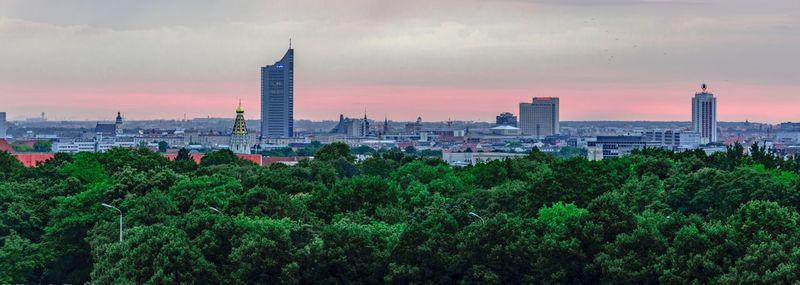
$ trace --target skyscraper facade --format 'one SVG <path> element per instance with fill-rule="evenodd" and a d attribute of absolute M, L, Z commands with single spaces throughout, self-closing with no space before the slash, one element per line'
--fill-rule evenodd
<path fill-rule="evenodd" d="M 718 141 L 717 117 L 717 113 L 716 109 L 717 105 L 716 99 L 713 94 L 706 91 L 707 87 L 706 84 L 702 84 L 702 92 L 696 93 L 692 100 L 692 119 L 693 131 L 700 134 L 700 144 L 706 144 Z"/>
<path fill-rule="evenodd" d="M 6 123 L 6 112 L 0 112 L 0 139 L 3 139 L 7 137 L 7 133 L 6 132 L 7 128 Z"/>
<path fill-rule="evenodd" d="M 559 119 L 559 98 L 555 97 L 534 97 L 531 103 L 520 103 L 519 120 L 519 126 L 523 135 L 532 136 L 541 139 L 556 134 L 560 134 Z"/>
<path fill-rule="evenodd" d="M 293 62 L 294 56 L 293 49 L 290 47 L 281 60 L 272 65 L 268 65 L 261 68 L 261 137 L 292 137 L 294 133 L 293 124 Z"/>

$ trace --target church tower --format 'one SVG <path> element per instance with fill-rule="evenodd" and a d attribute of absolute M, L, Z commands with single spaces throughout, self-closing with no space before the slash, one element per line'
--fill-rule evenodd
<path fill-rule="evenodd" d="M 123 134 L 123 119 L 121 115 L 121 112 L 118 112 L 115 122 L 115 132 L 116 136 L 119 136 Z"/>
<path fill-rule="evenodd" d="M 243 110 L 240 102 L 238 107 L 236 111 L 236 117 L 233 130 L 231 137 L 230 150 L 237 154 L 250 154 L 251 148 L 249 142 L 249 137 L 246 126 L 246 122 L 244 118 L 244 110 Z"/>

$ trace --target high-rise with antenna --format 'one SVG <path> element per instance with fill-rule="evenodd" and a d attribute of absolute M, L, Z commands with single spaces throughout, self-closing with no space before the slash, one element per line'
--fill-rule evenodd
<path fill-rule="evenodd" d="M 261 134 L 262 138 L 292 137 L 294 133 L 293 128 L 293 70 L 294 56 L 290 38 L 289 48 L 281 60 L 272 65 L 268 65 L 261 68 Z"/>
<path fill-rule="evenodd" d="M 716 109 L 717 105 L 716 99 L 712 93 L 707 92 L 707 86 L 704 82 L 701 86 L 702 91 L 695 94 L 692 100 L 692 119 L 693 131 L 700 134 L 700 140 L 701 144 L 706 144 L 718 141 L 717 117 L 717 113 Z"/>

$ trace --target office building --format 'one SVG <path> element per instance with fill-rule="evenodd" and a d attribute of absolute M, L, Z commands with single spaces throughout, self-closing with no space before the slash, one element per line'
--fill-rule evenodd
<path fill-rule="evenodd" d="M 504 112 L 497 116 L 496 117 L 496 125 L 501 126 L 508 126 L 517 127 L 517 117 L 512 114 L 512 113 L 508 112 Z"/>
<path fill-rule="evenodd" d="M 293 108 L 293 65 L 294 54 L 290 44 L 290 47 L 281 60 L 272 65 L 268 65 L 261 68 L 261 136 L 266 138 L 287 137 L 292 137 L 294 133 Z"/>
<path fill-rule="evenodd" d="M 717 116 L 717 104 L 716 99 L 713 94 L 706 91 L 707 87 L 706 84 L 702 84 L 702 92 L 696 93 L 692 100 L 692 119 L 693 131 L 699 133 L 701 144 L 706 144 L 718 141 Z"/>
<path fill-rule="evenodd" d="M 550 135 L 559 134 L 559 98 L 553 97 L 537 97 L 532 99 L 532 103 L 520 103 L 519 120 L 519 127 L 524 135 L 529 136 L 533 136 L 539 139 L 542 139 Z"/>
<path fill-rule="evenodd" d="M 642 135 L 647 142 L 656 145 L 660 145 L 674 151 L 679 151 L 698 148 L 700 145 L 700 137 L 699 133 L 676 130 L 650 130 L 642 132 Z"/>
<path fill-rule="evenodd" d="M 233 130 L 230 139 L 230 150 L 237 154 L 250 154 L 251 150 L 250 141 L 246 125 L 246 122 L 243 115 L 244 111 L 242 107 L 240 102 L 238 107 L 236 111 L 236 118 L 234 124 Z"/>
<path fill-rule="evenodd" d="M 456 166 L 462 166 L 475 165 L 479 163 L 512 158 L 521 158 L 527 156 L 527 153 L 513 153 L 491 152 L 476 152 L 468 151 L 470 152 L 458 151 L 443 151 L 442 156 L 442 160 L 451 165 Z"/>
<path fill-rule="evenodd" d="M 587 159 L 592 161 L 596 160 L 600 160 L 617 157 L 630 154 L 634 150 L 644 148 L 650 146 L 660 146 L 648 141 L 642 136 L 597 136 L 596 139 L 587 142 Z"/>

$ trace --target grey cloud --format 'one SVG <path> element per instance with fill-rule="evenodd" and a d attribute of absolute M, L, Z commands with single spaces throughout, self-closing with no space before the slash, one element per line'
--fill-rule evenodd
<path fill-rule="evenodd" d="M 0 45 L 0 83 L 110 84 L 162 81 L 230 81 L 253 80 L 259 65 L 269 64 L 281 55 L 289 37 L 294 38 L 303 84 L 315 86 L 355 85 L 415 85 L 480 87 L 522 87 L 545 84 L 649 83 L 694 80 L 698 77 L 795 85 L 800 77 L 793 69 L 800 64 L 794 52 L 800 49 L 796 0 L 775 0 L 766 5 L 744 0 L 672 1 L 602 0 L 530 1 L 518 0 L 496 1 L 455 0 L 447 1 L 310 1 L 0 1 L 0 40 L 8 44 Z"/>

